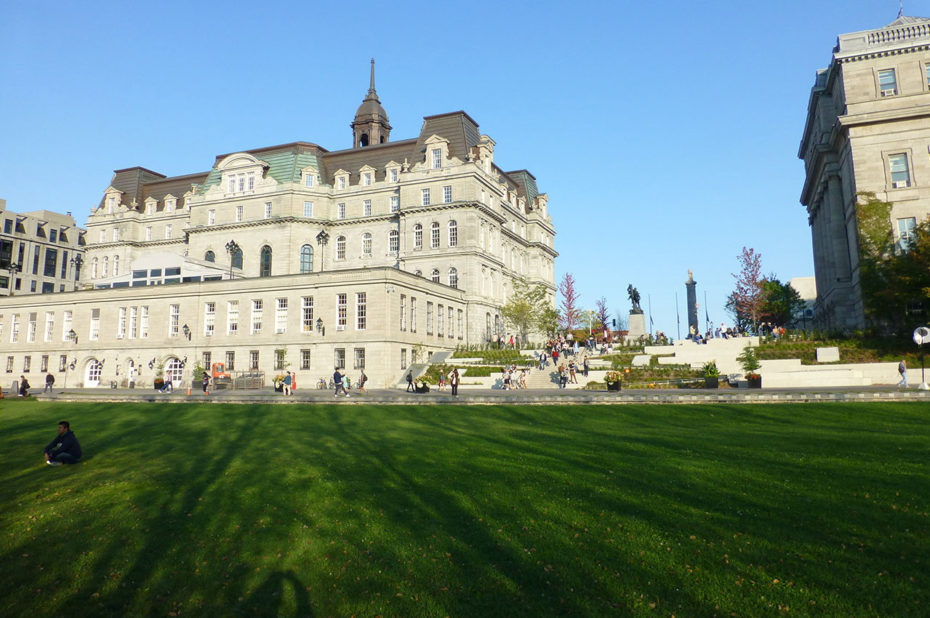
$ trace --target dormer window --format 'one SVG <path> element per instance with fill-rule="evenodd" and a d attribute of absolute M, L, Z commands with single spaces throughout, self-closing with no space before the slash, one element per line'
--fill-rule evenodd
<path fill-rule="evenodd" d="M 307 187 L 313 187 L 314 185 L 314 177 L 311 173 L 306 173 L 304 176 L 304 185 Z"/>
<path fill-rule="evenodd" d="M 399 172 L 397 168 L 392 168 L 389 172 L 390 181 L 395 183 L 398 182 L 399 176 Z"/>
<path fill-rule="evenodd" d="M 371 185 L 372 177 L 371 173 L 364 173 L 362 177 L 363 182 L 363 186 L 369 186 Z"/>
<path fill-rule="evenodd" d="M 111 196 L 107 198 L 107 214 L 113 214 L 116 202 L 115 196 Z"/>
<path fill-rule="evenodd" d="M 337 189 L 342 190 L 346 189 L 348 182 L 348 177 L 347 173 L 337 173 L 336 180 L 336 185 Z"/>
<path fill-rule="evenodd" d="M 442 165 L 442 152 L 440 148 L 435 148 L 430 150 L 431 158 L 431 169 L 441 169 Z"/>
<path fill-rule="evenodd" d="M 173 212 L 176 206 L 176 198 L 170 196 L 165 198 L 165 212 Z"/>

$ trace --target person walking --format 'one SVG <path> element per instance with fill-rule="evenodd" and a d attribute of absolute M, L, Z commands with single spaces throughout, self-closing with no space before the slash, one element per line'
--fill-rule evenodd
<path fill-rule="evenodd" d="M 22 376 L 21 374 L 19 386 L 19 391 L 18 395 L 21 397 L 29 397 L 29 391 L 31 387 L 28 381 L 23 374 Z"/>
<path fill-rule="evenodd" d="M 210 378 L 208 373 L 204 370 L 202 377 L 202 390 L 205 395 L 209 394 L 208 389 L 210 382 Z"/>
<path fill-rule="evenodd" d="M 897 385 L 899 387 L 908 388 L 907 371 L 906 360 L 902 359 L 899 364 L 898 368 L 898 372 L 901 377 L 901 379 Z"/>
<path fill-rule="evenodd" d="M 368 380 L 367 376 L 362 368 L 359 379 L 358 388 L 359 393 L 363 392 L 367 392 L 365 385 Z"/>
<path fill-rule="evenodd" d="M 407 387 L 406 392 L 415 392 L 413 381 L 412 370 L 409 370 L 406 377 Z"/>
<path fill-rule="evenodd" d="M 576 384 L 578 383 L 576 373 L 576 366 L 574 360 L 569 362 L 569 374 L 571 383 Z"/>
<path fill-rule="evenodd" d="M 342 391 L 346 398 L 349 398 L 349 395 L 345 388 L 343 380 L 343 376 L 341 372 L 339 367 L 336 367 L 333 375 L 333 379 L 335 388 L 334 398 L 338 397 L 339 392 Z"/>
<path fill-rule="evenodd" d="M 454 368 L 450 375 L 450 379 L 451 393 L 454 397 L 458 395 L 459 375 L 457 368 Z"/>
<path fill-rule="evenodd" d="M 283 387 L 282 392 L 285 397 L 291 395 L 291 389 L 292 381 L 291 372 L 287 371 L 283 381 Z"/>
<path fill-rule="evenodd" d="M 583 359 L 583 374 L 586 379 L 589 375 L 589 360 L 587 356 Z"/>
<path fill-rule="evenodd" d="M 446 378 L 444 370 L 440 370 L 438 388 L 440 392 L 445 390 L 446 384 Z"/>
<path fill-rule="evenodd" d="M 54 375 L 49 371 L 46 376 L 45 383 L 45 387 L 43 393 L 46 393 L 52 391 L 55 380 Z"/>

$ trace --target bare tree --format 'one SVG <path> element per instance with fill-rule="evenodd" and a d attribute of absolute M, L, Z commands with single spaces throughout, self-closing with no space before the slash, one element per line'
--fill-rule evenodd
<path fill-rule="evenodd" d="M 561 313 L 560 317 L 561 319 L 560 324 L 563 329 L 570 331 L 576 328 L 580 315 L 580 310 L 578 306 L 580 295 L 576 290 L 574 277 L 570 273 L 566 273 L 563 278 L 558 287 L 559 292 L 562 298 L 560 305 Z"/>
<path fill-rule="evenodd" d="M 727 305 L 731 304 L 738 320 L 739 315 L 752 324 L 753 330 L 756 329 L 758 318 L 765 302 L 765 292 L 763 286 L 763 280 L 760 275 L 762 267 L 761 262 L 761 255 L 753 250 L 743 247 L 742 252 L 738 257 L 740 268 L 739 274 L 732 274 L 736 282 L 736 286 L 730 297 Z"/>
<path fill-rule="evenodd" d="M 597 320 L 603 328 L 605 336 L 608 334 L 609 328 L 609 311 L 607 305 L 606 297 L 602 297 L 596 301 L 596 306 L 595 315 Z"/>

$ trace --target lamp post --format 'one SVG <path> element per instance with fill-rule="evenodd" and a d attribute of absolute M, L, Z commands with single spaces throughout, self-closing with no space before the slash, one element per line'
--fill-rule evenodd
<path fill-rule="evenodd" d="M 14 283 L 17 273 L 21 271 L 21 265 L 15 262 L 11 262 L 8 268 L 10 274 L 9 291 L 9 295 L 12 296 L 14 295 Z"/>
<path fill-rule="evenodd" d="M 67 359 L 67 353 L 65 356 L 65 378 L 64 382 L 63 389 L 67 387 L 67 381 L 68 377 L 69 369 L 74 369 L 76 362 L 76 357 L 69 363 Z M 67 337 L 75 346 L 78 342 L 78 336 L 75 330 L 73 328 L 68 331 Z"/>
<path fill-rule="evenodd" d="M 325 336 L 325 327 L 322 318 L 318 318 L 316 322 L 316 325 L 317 331 L 321 336 Z"/>
<path fill-rule="evenodd" d="M 83 263 L 83 259 L 81 255 L 76 255 L 70 259 L 70 263 L 74 268 L 74 272 L 75 290 L 80 276 L 80 270 Z"/>
<path fill-rule="evenodd" d="M 188 325 L 184 324 L 182 328 L 183 333 L 184 335 L 187 339 L 189 342 L 191 339 L 191 331 Z"/>
<path fill-rule="evenodd" d="M 322 272 L 325 268 L 325 247 L 328 241 L 329 237 L 328 233 L 324 230 L 321 230 L 316 237 L 317 242 L 321 246 L 320 263 L 320 271 Z"/>
<path fill-rule="evenodd" d="M 234 240 L 228 241 L 225 246 L 225 247 L 230 257 L 229 260 L 229 278 L 232 279 L 233 260 L 236 254 L 240 253 L 240 248 L 238 244 Z"/>

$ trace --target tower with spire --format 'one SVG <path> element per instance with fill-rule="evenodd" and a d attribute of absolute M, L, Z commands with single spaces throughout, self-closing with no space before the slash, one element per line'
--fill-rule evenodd
<path fill-rule="evenodd" d="M 360 148 L 388 142 L 391 129 L 386 112 L 378 98 L 375 88 L 374 58 L 371 58 L 370 86 L 367 94 L 357 111 L 353 121 L 350 125 L 353 131 L 353 148 Z"/>

